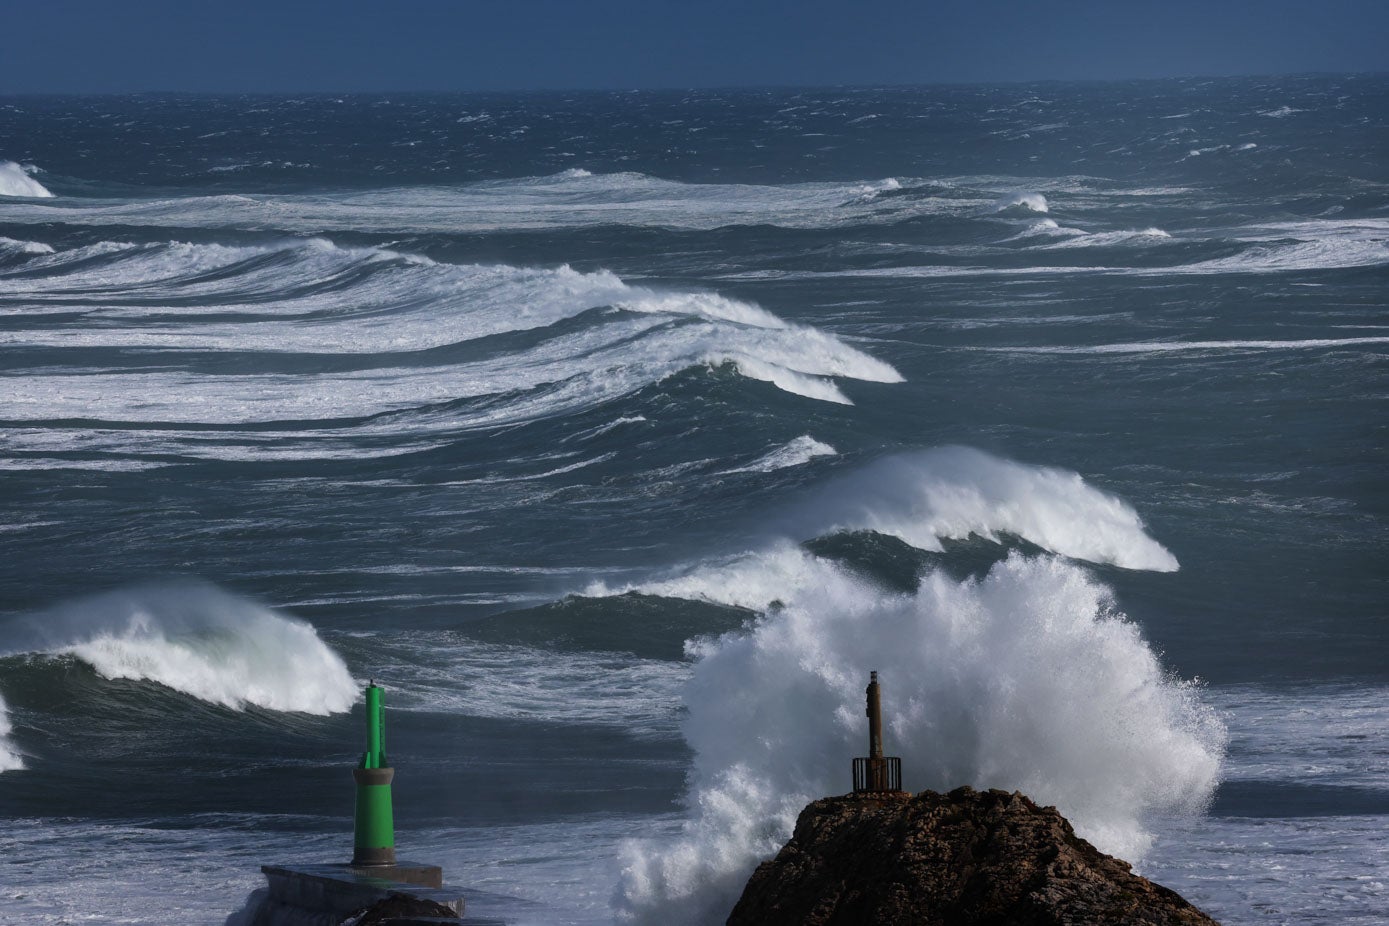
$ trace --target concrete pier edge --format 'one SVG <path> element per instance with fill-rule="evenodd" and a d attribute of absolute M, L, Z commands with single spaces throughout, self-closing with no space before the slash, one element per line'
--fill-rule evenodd
<path fill-rule="evenodd" d="M 466 907 L 463 889 L 443 885 L 441 867 L 406 861 L 390 866 L 354 867 L 349 864 L 289 865 L 265 865 L 260 868 L 268 882 L 267 904 L 291 907 L 308 912 L 333 914 L 346 916 L 393 895 L 399 895 L 438 903 L 462 917 Z"/>

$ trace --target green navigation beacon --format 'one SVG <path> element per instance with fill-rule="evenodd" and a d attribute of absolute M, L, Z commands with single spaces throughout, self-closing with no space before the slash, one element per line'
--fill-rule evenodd
<path fill-rule="evenodd" d="M 354 822 L 354 851 L 351 866 L 390 866 L 396 863 L 394 843 L 391 785 L 394 773 L 384 751 L 384 716 L 382 704 L 382 690 L 372 680 L 365 690 L 367 729 L 367 747 L 359 766 L 352 771 L 356 786 Z"/>

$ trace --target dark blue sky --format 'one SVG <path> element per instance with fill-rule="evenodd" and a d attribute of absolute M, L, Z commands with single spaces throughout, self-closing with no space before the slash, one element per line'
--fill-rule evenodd
<path fill-rule="evenodd" d="M 373 0 L 240 0 L 26 0 L 0 11 L 0 92 L 483 90 L 550 88 L 648 88 L 756 85 L 898 84 L 1389 70 L 1389 0 L 1052 0 L 837 0 L 684 0 Z"/>

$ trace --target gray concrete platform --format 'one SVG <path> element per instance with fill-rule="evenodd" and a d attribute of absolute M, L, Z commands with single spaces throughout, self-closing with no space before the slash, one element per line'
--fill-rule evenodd
<path fill-rule="evenodd" d="M 464 890 L 443 885 L 441 869 L 437 866 L 402 861 L 392 866 L 370 867 L 355 867 L 345 864 L 262 866 L 268 885 L 268 906 L 296 908 L 310 914 L 328 914 L 343 917 L 395 894 L 436 902 L 462 917 L 465 906 Z"/>

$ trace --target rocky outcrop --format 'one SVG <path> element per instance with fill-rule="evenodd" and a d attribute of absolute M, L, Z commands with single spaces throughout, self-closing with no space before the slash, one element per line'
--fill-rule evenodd
<path fill-rule="evenodd" d="M 1166 926 L 1216 923 L 1173 891 L 1133 874 L 1128 863 L 1104 854 L 1075 835 L 1068 821 L 1052 807 L 1039 807 L 1022 794 L 961 788 L 944 795 L 929 791 L 913 796 L 852 795 L 815 801 L 802 811 L 791 839 L 775 858 L 758 866 L 727 922 L 731 926 L 897 926 L 1088 926 L 1092 924 L 1146 924 Z"/>

